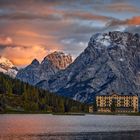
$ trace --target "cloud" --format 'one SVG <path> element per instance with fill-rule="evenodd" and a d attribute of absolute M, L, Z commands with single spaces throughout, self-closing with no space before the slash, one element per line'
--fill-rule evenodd
<path fill-rule="evenodd" d="M 10 37 L 14 40 L 14 44 L 12 41 L 10 45 L 8 45 L 10 42 L 2 40 L 3 44 L 0 45 L 0 54 L 2 54 L 14 61 L 18 65 L 26 65 L 30 63 L 34 58 L 39 57 L 40 60 L 49 52 L 52 50 L 59 50 L 64 51 L 68 53 L 72 53 L 74 57 L 78 56 L 87 46 L 88 41 L 92 35 L 97 32 L 102 32 L 112 30 L 118 30 L 118 26 L 131 26 L 140 24 L 138 14 L 139 0 L 134 0 L 133 2 L 129 0 L 76 0 L 78 1 L 72 0 L 67 1 L 65 0 L 16 0 L 0 0 L 0 33 Z M 124 20 L 118 20 L 122 18 Z"/>
<path fill-rule="evenodd" d="M 9 45 L 13 43 L 13 42 L 12 38 L 3 36 L 1 36 L 0 39 L 0 45 Z"/>
<path fill-rule="evenodd" d="M 35 45 L 37 46 L 24 47 L 26 46 L 14 46 L 16 47 L 9 46 L 2 50 L 1 53 L 4 56 L 12 60 L 15 65 L 22 66 L 29 64 L 34 58 L 37 58 L 38 60 L 42 60 L 46 55 L 52 51 L 56 50 L 54 49 L 55 50 L 51 49 L 53 50 L 48 50 L 43 46 Z"/>
<path fill-rule="evenodd" d="M 38 20 L 36 19 L 41 20 L 60 20 L 62 19 L 60 15 L 52 11 L 51 13 L 44 13 L 46 14 L 40 13 L 33 13 L 20 11 L 16 11 L 12 12 L 14 11 L 10 11 L 6 13 L 1 13 L 0 16 L 1 21 L 2 19 L 5 20 Z"/>
<path fill-rule="evenodd" d="M 3 20 L 16 20 L 14 21 L 22 20 L 26 20 L 30 21 L 35 20 L 43 20 L 49 22 L 49 21 L 52 22 L 50 21 L 57 22 L 55 21 L 60 22 L 62 20 L 73 20 L 77 19 L 82 20 L 92 20 L 105 22 L 114 18 L 111 17 L 100 15 L 95 14 L 91 12 L 79 11 L 71 11 L 55 10 L 50 10 L 52 11 L 47 11 L 35 13 L 28 11 L 24 12 L 26 11 L 12 11 L 4 12 L 0 13 L 0 19 Z"/>
<path fill-rule="evenodd" d="M 105 7 L 106 10 L 117 12 L 137 12 L 135 13 L 140 12 L 139 8 L 136 7 L 127 3 L 113 3 L 115 4 L 110 4 Z"/>
<path fill-rule="evenodd" d="M 121 12 L 130 13 L 139 13 L 140 11 L 140 9 L 132 4 L 125 2 L 115 2 L 117 3 L 113 3 L 101 5 L 95 5 L 94 7 L 97 11 L 101 11 L 104 12 L 102 11 L 107 12 L 113 12 L 116 13 L 114 12 L 121 13 L 119 12 L 123 13 Z"/>
<path fill-rule="evenodd" d="M 64 52 L 68 53 L 72 54 L 74 60 L 77 56 L 77 50 L 79 54 L 82 53 L 83 50 L 88 46 L 88 42 L 83 40 L 82 41 L 78 41 L 73 39 L 64 39 L 66 40 L 62 40 L 62 42 L 64 45 L 69 47 L 69 49 L 65 47 L 61 50 L 66 51 Z"/>
<path fill-rule="evenodd" d="M 63 14 L 64 18 L 70 19 L 69 18 L 75 19 L 86 20 L 97 20 L 105 22 L 113 18 L 111 17 L 110 17 L 99 15 L 94 14 L 91 12 L 78 11 L 76 12 L 64 12 Z"/>
<path fill-rule="evenodd" d="M 125 30 L 126 32 L 139 33 L 140 35 L 140 26 L 130 26 L 132 27 L 129 26 L 128 27 L 127 26 Z"/>
<path fill-rule="evenodd" d="M 18 35 L 20 35 L 25 36 L 38 38 L 49 39 L 53 39 L 55 38 L 49 35 L 45 35 L 39 34 L 35 32 L 31 31 L 25 31 L 27 30 L 22 31 L 24 30 L 20 30 L 15 33 Z"/>
<path fill-rule="evenodd" d="M 107 23 L 108 28 L 110 26 L 124 25 L 130 25 L 128 26 L 136 25 L 140 25 L 140 16 L 135 16 L 137 17 L 133 17 L 129 19 L 124 20 L 120 20 L 116 19 L 111 21 L 112 22 Z"/>
<path fill-rule="evenodd" d="M 134 17 L 130 19 L 125 20 L 124 23 L 128 24 L 129 25 L 140 25 L 140 16 L 136 16 L 138 17 Z"/>

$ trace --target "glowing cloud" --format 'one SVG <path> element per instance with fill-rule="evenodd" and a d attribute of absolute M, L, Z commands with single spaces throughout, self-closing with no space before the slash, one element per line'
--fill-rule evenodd
<path fill-rule="evenodd" d="M 67 1 L 65 0 L 0 0 L 0 54 L 12 60 L 15 64 L 20 66 L 27 65 L 35 58 L 40 60 L 47 55 L 47 53 L 51 51 L 58 50 L 70 53 L 76 58 L 86 47 L 90 37 L 95 33 L 113 30 L 119 27 L 119 30 L 125 30 L 124 26 L 128 27 L 138 25 L 140 25 L 140 9 L 139 11 L 140 4 L 140 0 L 76 0 L 78 1 L 72 0 Z"/>
<path fill-rule="evenodd" d="M 2 55 L 12 60 L 14 63 L 15 64 L 19 66 L 23 66 L 28 64 L 32 62 L 31 61 L 35 58 L 39 59 L 37 60 L 42 60 L 49 52 L 50 54 L 50 51 L 45 49 L 43 46 L 35 46 L 29 47 L 17 46 L 15 47 L 7 47 L 2 51 Z M 53 51 L 55 50 L 50 50 Z"/>
<path fill-rule="evenodd" d="M 0 37 L 0 45 L 9 45 L 13 43 L 13 42 L 12 38 L 8 37 Z"/>
<path fill-rule="evenodd" d="M 121 25 L 129 25 L 127 26 L 132 25 L 140 25 L 140 16 L 135 16 L 137 17 L 132 17 L 131 19 L 121 20 L 116 19 L 111 21 L 111 22 L 108 23 L 108 26 L 112 26 Z"/>
<path fill-rule="evenodd" d="M 136 16 L 138 17 L 134 17 L 131 19 L 126 20 L 125 23 L 131 25 L 140 25 L 140 16 Z"/>

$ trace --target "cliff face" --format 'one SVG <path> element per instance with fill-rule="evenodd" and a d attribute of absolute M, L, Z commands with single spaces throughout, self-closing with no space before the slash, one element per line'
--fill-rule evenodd
<path fill-rule="evenodd" d="M 67 55 L 66 55 L 63 53 L 57 52 L 53 52 L 55 53 L 50 54 L 44 58 L 44 59 L 40 64 L 39 61 L 36 59 L 34 59 L 30 65 L 29 65 L 25 68 L 19 71 L 16 77 L 17 78 L 32 85 L 34 85 L 43 80 L 45 80 L 47 81 L 60 70 L 67 67 L 72 61 L 71 56 Z"/>
<path fill-rule="evenodd" d="M 55 92 L 59 95 L 61 95 L 72 98 L 79 101 L 88 103 L 93 101 L 94 96 L 99 93 L 102 94 L 106 92 L 110 92 L 113 90 L 118 93 L 125 92 L 130 92 L 139 93 L 140 87 L 140 36 L 137 34 L 133 34 L 124 32 L 120 32 L 114 31 L 116 32 L 112 32 L 106 33 L 93 35 L 90 40 L 88 46 L 80 56 L 67 68 L 63 71 L 59 72 L 52 77 L 49 81 L 41 81 L 36 85 L 40 87 Z"/>
<path fill-rule="evenodd" d="M 65 53 L 61 52 L 56 52 L 56 51 L 48 55 L 43 59 L 45 60 L 46 59 L 50 60 L 53 64 L 54 65 L 59 69 L 64 69 L 69 65 L 72 63 L 72 59 L 71 55 L 66 55 Z"/>

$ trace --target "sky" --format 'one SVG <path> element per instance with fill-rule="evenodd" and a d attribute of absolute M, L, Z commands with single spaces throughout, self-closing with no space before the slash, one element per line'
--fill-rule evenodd
<path fill-rule="evenodd" d="M 12 60 L 15 65 L 20 67 L 28 65 L 35 57 L 40 61 L 49 53 L 56 51 L 62 51 L 68 54 L 71 54 L 74 59 L 87 47 L 89 39 L 95 33 L 102 32 L 115 31 L 113 30 L 123 31 L 136 32 L 140 33 L 140 0 L 0 0 L 0 55 Z"/>

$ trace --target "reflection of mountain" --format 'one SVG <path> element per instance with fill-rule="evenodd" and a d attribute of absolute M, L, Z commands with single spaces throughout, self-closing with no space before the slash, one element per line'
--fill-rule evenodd
<path fill-rule="evenodd" d="M 8 59 L 4 57 L 1 57 L 0 55 L 0 72 L 2 72 L 12 77 L 15 77 L 18 71 L 17 69 L 12 62 Z"/>

